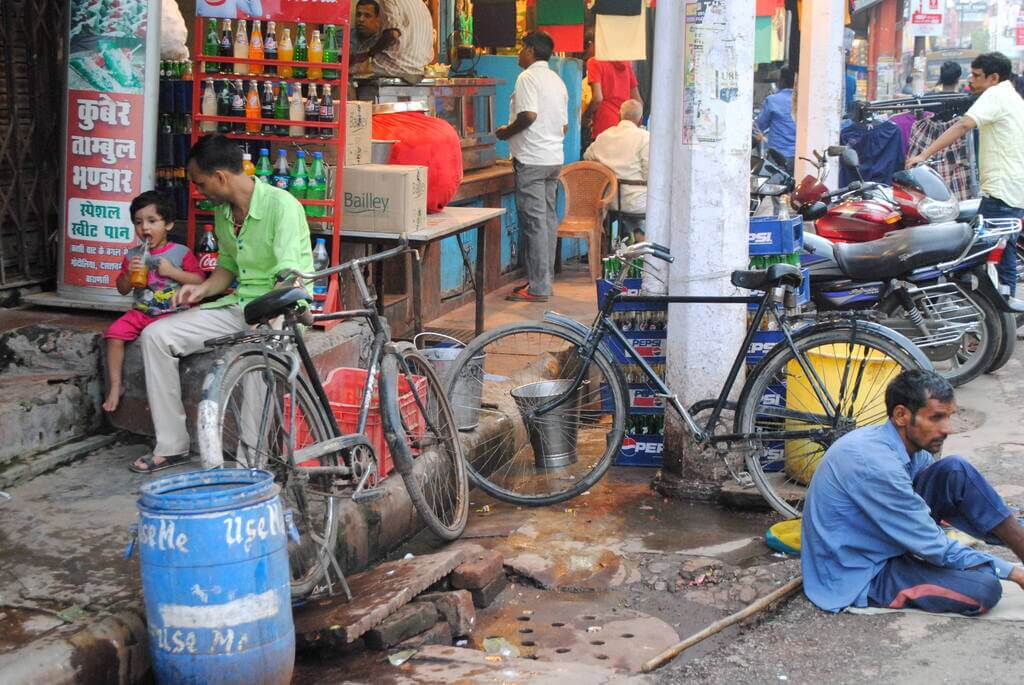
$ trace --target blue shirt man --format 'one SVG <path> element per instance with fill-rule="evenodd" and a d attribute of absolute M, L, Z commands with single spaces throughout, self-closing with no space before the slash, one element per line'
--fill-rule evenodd
<path fill-rule="evenodd" d="M 790 160 L 795 159 L 796 125 L 792 113 L 793 88 L 795 81 L 795 74 L 790 67 L 782 67 L 780 74 L 779 83 L 780 91 L 765 98 L 761 111 L 756 120 L 757 127 L 766 135 L 768 146 Z"/>
<path fill-rule="evenodd" d="M 915 370 L 902 373 L 887 388 L 886 403 L 890 418 L 885 424 L 860 428 L 840 438 L 828 449 L 808 488 L 802 520 L 801 556 L 805 593 L 815 605 L 836 613 L 850 606 L 913 607 L 929 611 L 977 615 L 991 609 L 1002 595 L 999 579 L 1008 578 L 1024 587 L 1024 570 L 1006 561 L 955 542 L 944 534 L 937 522 L 944 519 L 973 536 L 1006 542 L 1019 556 L 1024 555 L 1024 532 L 1005 504 L 973 466 L 959 456 L 935 460 L 931 453 L 938 452 L 950 431 L 949 420 L 955 410 L 952 387 L 934 372 Z"/>

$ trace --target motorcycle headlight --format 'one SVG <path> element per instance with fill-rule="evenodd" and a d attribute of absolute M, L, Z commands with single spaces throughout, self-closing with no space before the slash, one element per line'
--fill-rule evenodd
<path fill-rule="evenodd" d="M 924 198 L 918 206 L 919 213 L 931 223 L 937 223 L 955 220 L 959 214 L 959 204 L 954 198 L 946 201 L 940 201 L 929 198 Z"/>

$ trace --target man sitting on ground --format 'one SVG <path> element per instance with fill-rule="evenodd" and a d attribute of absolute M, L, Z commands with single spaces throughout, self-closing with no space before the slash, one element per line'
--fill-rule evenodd
<path fill-rule="evenodd" d="M 584 159 L 601 163 L 611 169 L 620 182 L 619 195 L 622 201 L 621 211 L 633 215 L 643 215 L 646 211 L 650 132 L 639 128 L 643 112 L 642 103 L 631 98 L 622 103 L 619 114 L 620 120 L 618 124 L 601 132 L 584 154 Z M 622 216 L 620 220 L 623 234 L 632 234 L 643 229 L 643 219 L 638 216 Z M 619 210 L 617 197 L 612 206 L 614 210 Z"/>
<path fill-rule="evenodd" d="M 953 389 L 945 379 L 931 371 L 913 370 L 899 374 L 886 389 L 887 423 L 857 429 L 837 440 L 826 452 L 808 488 L 802 522 L 801 556 L 805 593 L 816 606 L 835 613 L 849 607 L 915 608 L 926 611 L 979 615 L 993 608 L 1002 595 L 1001 579 L 1009 579 L 1024 588 L 1024 568 L 956 542 L 945 535 L 938 522 L 943 520 L 976 537 L 1008 545 L 1019 558 L 1024 559 L 1024 530 L 993 488 L 968 461 L 956 455 L 935 460 L 951 430 L 950 419 L 956 410 Z"/>

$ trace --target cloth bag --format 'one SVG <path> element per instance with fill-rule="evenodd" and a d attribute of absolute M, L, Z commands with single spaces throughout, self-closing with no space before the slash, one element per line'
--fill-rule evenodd
<path fill-rule="evenodd" d="M 441 212 L 456 194 L 463 178 L 463 168 L 460 137 L 454 127 L 445 120 L 429 116 L 420 112 L 399 112 L 373 115 L 372 138 L 378 140 L 395 140 L 388 163 L 400 165 L 415 165 L 427 167 L 427 213 Z"/>

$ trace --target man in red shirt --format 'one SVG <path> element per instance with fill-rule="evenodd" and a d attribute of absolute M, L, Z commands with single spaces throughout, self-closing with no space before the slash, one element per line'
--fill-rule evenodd
<path fill-rule="evenodd" d="M 584 127 L 590 124 L 591 138 L 595 139 L 602 132 L 617 125 L 619 121 L 619 113 L 622 103 L 629 99 L 642 102 L 638 87 L 638 81 L 630 63 L 625 61 L 603 61 L 593 57 L 587 60 L 587 78 L 593 94 L 590 106 L 584 116 Z"/>

